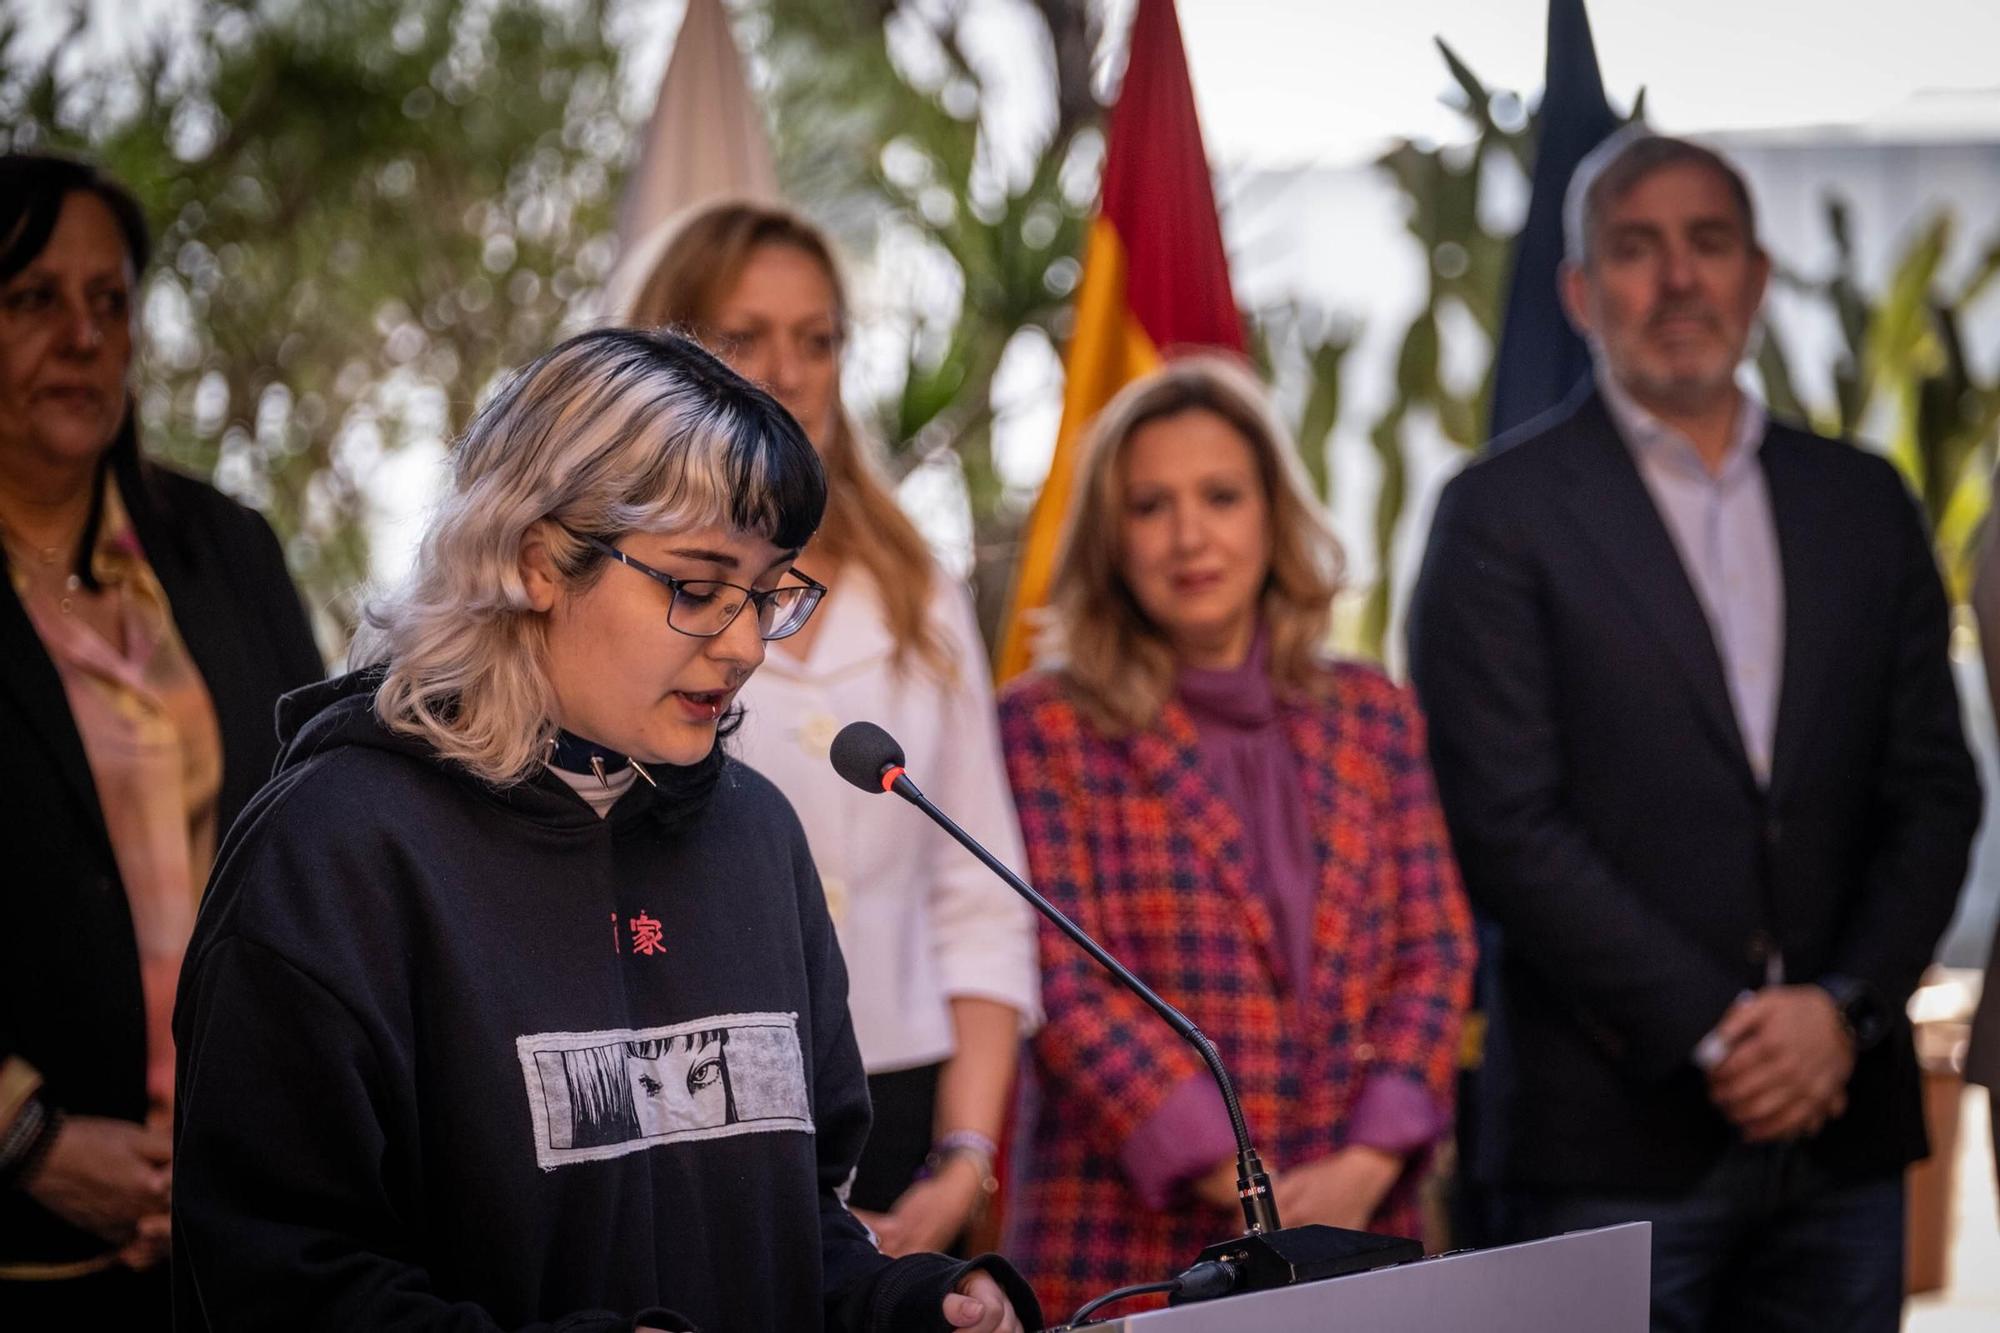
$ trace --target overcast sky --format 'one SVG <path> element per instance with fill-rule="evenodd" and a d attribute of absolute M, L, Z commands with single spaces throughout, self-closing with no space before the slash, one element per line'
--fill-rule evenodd
<path fill-rule="evenodd" d="M 1984 105 L 1985 127 L 2000 135 L 2000 4 L 1992 0 L 1596 0 L 1588 5 L 1607 89 L 1621 107 L 1644 84 L 1653 123 L 1675 132 L 1853 122 L 1916 114 L 1911 101 L 1926 90 L 1992 90 Z M 1393 136 L 1460 137 L 1462 122 L 1438 101 L 1448 76 L 1431 39 L 1442 35 L 1488 85 L 1534 93 L 1542 82 L 1546 24 L 1545 0 L 1181 0 L 1179 10 L 1197 97 L 1212 155 L 1231 161 L 1354 160 Z"/>
<path fill-rule="evenodd" d="M 1608 90 L 1621 106 L 1644 84 L 1654 123 L 1667 130 L 1688 131 L 1921 119 L 2000 135 L 2000 0 L 1594 0 L 1588 5 Z M 1489 85 L 1534 94 L 1543 76 L 1546 0 L 1179 0 L 1178 9 L 1211 155 L 1232 165 L 1359 161 L 1396 136 L 1460 137 L 1463 123 L 1439 100 L 1449 80 L 1432 38 L 1442 35 Z M 1023 0 L 963 0 L 973 17 L 973 47 L 984 47 L 1002 118 L 1036 119 L 1035 70 L 1019 40 L 1032 22 Z M 649 95 L 678 26 L 684 0 L 630 0 L 618 17 L 631 36 L 632 71 L 640 95 Z M 112 43 L 187 14 L 186 0 L 86 0 L 98 19 L 93 36 Z M 54 27 L 75 0 L 0 0 L 0 9 Z M 1137 0 L 1106 0 L 1108 30 L 1123 34 Z M 1922 98 L 1933 91 L 1988 93 L 1982 100 Z M 947 7 L 962 0 L 911 0 L 925 7 Z"/>

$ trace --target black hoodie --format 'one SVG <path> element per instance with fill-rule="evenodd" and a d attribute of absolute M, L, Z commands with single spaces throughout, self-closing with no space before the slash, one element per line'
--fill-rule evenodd
<path fill-rule="evenodd" d="M 889 1262 L 839 1200 L 869 1126 L 868 1095 L 847 1012 L 845 971 L 801 829 L 782 795 L 734 760 L 674 772 L 659 792 L 639 782 L 602 819 L 553 774 L 498 789 L 379 724 L 371 708 L 375 675 L 361 673 L 286 697 L 280 770 L 229 834 L 188 952 L 175 1020 L 180 1059 L 174 1193 L 176 1313 L 180 1329 L 552 1329 L 851 1330 L 945 1329 L 941 1300 L 968 1266 L 930 1254 Z M 1034 1298 L 1003 1263 L 983 1260 L 1030 1319 Z"/>

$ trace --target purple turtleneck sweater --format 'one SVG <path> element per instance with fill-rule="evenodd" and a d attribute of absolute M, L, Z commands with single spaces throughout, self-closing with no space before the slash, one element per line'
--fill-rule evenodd
<path fill-rule="evenodd" d="M 1282 987 L 1299 997 L 1311 973 L 1320 866 L 1296 760 L 1285 734 L 1269 670 L 1267 637 L 1260 627 L 1244 663 L 1229 669 L 1180 669 L 1175 696 L 1193 721 L 1205 773 L 1244 826 L 1251 884 L 1269 909 L 1281 948 Z M 1206 1073 L 1186 1079 L 1124 1145 L 1120 1163 L 1142 1199 L 1154 1209 L 1169 1206 L 1181 1186 L 1234 1156 L 1235 1144 L 1221 1096 Z M 1347 1141 L 1406 1156 L 1434 1141 L 1447 1127 L 1442 1109 L 1423 1084 L 1398 1075 L 1377 1075 L 1364 1086 L 1352 1114 Z"/>
<path fill-rule="evenodd" d="M 1247 842 L 1250 884 L 1269 909 L 1282 948 L 1280 985 L 1296 994 L 1310 972 L 1319 868 L 1310 821 L 1294 755 L 1285 736 L 1269 671 L 1266 637 L 1260 629 L 1243 664 L 1227 669 L 1180 668 L 1175 694 L 1194 724 L 1205 774 L 1241 822 Z"/>

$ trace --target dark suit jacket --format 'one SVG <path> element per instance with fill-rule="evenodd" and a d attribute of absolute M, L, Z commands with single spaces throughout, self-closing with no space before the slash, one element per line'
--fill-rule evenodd
<path fill-rule="evenodd" d="M 1500 442 L 1447 486 L 1440 501 L 1411 613 L 1411 670 L 1431 723 L 1433 767 L 1470 896 L 1500 935 L 1475 1157 L 1491 1182 L 1618 1191 L 1676 1190 L 1693 1182 L 1733 1138 L 1690 1055 L 1737 995 L 1762 983 L 1773 947 L 1796 983 L 1838 973 L 1870 982 L 1896 1016 L 1889 1037 L 1857 1062 L 1846 1113 L 1813 1140 L 1814 1153 L 1843 1175 L 1892 1171 L 1926 1152 L 1916 1066 L 1902 1009 L 1952 912 L 1981 805 L 1947 659 L 1948 610 L 1921 518 L 1892 466 L 1863 450 L 1774 423 L 1761 449 L 1784 572 L 1783 678 L 1769 791 L 1759 787 L 1745 754 L 1708 624 L 1652 499 L 1600 400 L 1592 393 Z"/>
<path fill-rule="evenodd" d="M 1971 600 L 1976 617 L 1992 716 L 2000 720 L 2000 535 L 1990 520 L 1977 554 Z M 2000 1102 L 2000 919 L 1996 919 L 1994 936 L 1987 960 L 1980 1002 L 1974 1018 L 1964 1069 L 1966 1081 L 1992 1089 Z M 2000 1136 L 2000 1118 L 1995 1123 L 1996 1136 Z M 1995 475 L 1995 484 L 2000 486 L 2000 475 Z"/>
<path fill-rule="evenodd" d="M 1965 1063 L 1964 1075 L 1968 1082 L 1985 1086 L 1994 1092 L 1996 1103 L 2000 1103 L 2000 923 L 1996 923 L 1995 937 L 1989 953 L 1980 1001 L 1973 1022 Z M 2000 1127 L 1996 1127 L 1996 1140 L 2000 1142 Z"/>
<path fill-rule="evenodd" d="M 8 580 L 0 574 L 0 885 L 0 1057 L 18 1053 L 42 1073 L 48 1098 L 68 1112 L 143 1120 L 146 1113 L 144 1010 L 133 926 L 85 754 L 57 673 Z M 275 702 L 282 692 L 321 677 L 323 664 L 275 538 L 263 519 L 204 484 L 127 456 L 114 464 L 114 476 L 144 550 L 171 603 L 175 623 L 212 696 L 224 753 L 217 839 L 270 772 L 277 753 Z M 96 1241 L 62 1225 L 15 1192 L 0 1197 L 0 1260 L 74 1258 L 100 1248 Z"/>
<path fill-rule="evenodd" d="M 1985 1086 L 1994 1092 L 1996 1104 L 2000 1104 L 2000 922 L 1996 922 L 1995 937 L 1989 953 L 1980 1001 L 1974 1018 L 1965 1060 L 1964 1076 L 1968 1082 Z M 2000 1141 L 2000 1125 L 1995 1126 L 1996 1141 Z"/>

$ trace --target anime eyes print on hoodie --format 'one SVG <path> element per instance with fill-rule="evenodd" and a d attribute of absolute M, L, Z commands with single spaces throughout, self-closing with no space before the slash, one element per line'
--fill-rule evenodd
<path fill-rule="evenodd" d="M 771 1131 L 814 1132 L 795 1014 L 755 1013 L 723 1015 L 665 1027 L 585 1033 L 548 1033 L 518 1037 L 516 1043 L 531 1108 L 537 1163 L 545 1170 L 581 1161 L 603 1160 L 670 1144 Z"/>

